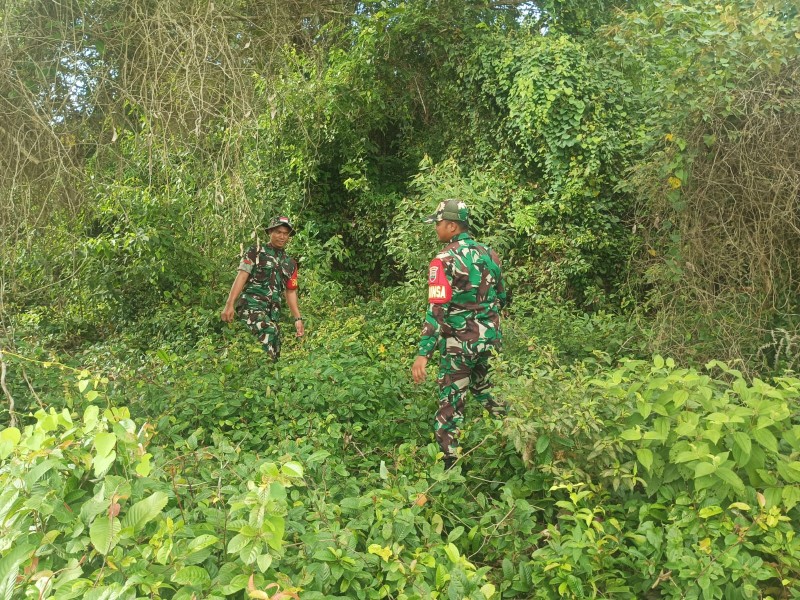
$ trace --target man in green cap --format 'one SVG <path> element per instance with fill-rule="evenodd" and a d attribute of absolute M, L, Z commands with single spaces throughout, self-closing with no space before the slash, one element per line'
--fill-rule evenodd
<path fill-rule="evenodd" d="M 464 201 L 449 199 L 440 203 L 435 213 L 424 220 L 428 223 L 434 223 L 439 241 L 446 244 L 430 263 L 428 275 L 429 303 L 412 372 L 413 381 L 418 384 L 425 380 L 427 363 L 438 346 L 440 357 L 437 381 L 439 385 L 439 406 L 434 425 L 435 437 L 445 455 L 445 464 L 449 469 L 455 461 L 459 430 L 462 424 L 467 390 L 491 412 L 497 413 L 500 408 L 493 398 L 489 376 L 489 359 L 493 353 L 499 351 L 501 342 L 500 311 L 507 304 L 499 256 L 495 251 L 475 241 L 469 233 L 469 210 Z"/>
<path fill-rule="evenodd" d="M 288 217 L 279 216 L 272 219 L 266 229 L 269 239 L 268 245 L 255 245 L 249 248 L 239 264 L 237 276 L 233 284 L 221 315 L 223 322 L 232 323 L 235 315 L 246 324 L 272 359 L 277 361 L 280 354 L 279 320 L 282 298 L 285 298 L 293 318 L 297 337 L 303 337 L 304 325 L 299 308 L 297 294 L 298 284 L 297 261 L 286 254 L 285 248 L 295 231 Z"/>

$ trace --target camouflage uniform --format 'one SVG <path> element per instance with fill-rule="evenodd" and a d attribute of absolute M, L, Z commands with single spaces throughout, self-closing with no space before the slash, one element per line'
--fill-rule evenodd
<path fill-rule="evenodd" d="M 250 276 L 241 294 L 236 302 L 236 313 L 263 345 L 264 349 L 275 361 L 280 356 L 279 313 L 284 291 L 297 289 L 297 262 L 286 254 L 284 250 L 267 246 L 252 246 L 243 257 L 238 269 L 247 272 Z"/>
<path fill-rule="evenodd" d="M 474 240 L 466 231 L 452 238 L 429 264 L 429 304 L 418 349 L 418 355 L 430 358 L 437 346 L 440 354 L 438 375 L 439 393 L 439 409 L 436 415 L 434 430 L 437 441 L 447 457 L 452 457 L 462 423 L 467 389 L 492 412 L 496 413 L 500 407 L 494 402 L 489 377 L 489 357 L 501 348 L 500 311 L 507 303 L 499 257 L 496 252 Z M 468 212 L 464 202 L 457 202 L 458 212 L 454 215 L 445 212 L 445 219 L 467 222 Z M 425 221 L 440 220 L 446 202 L 442 202 L 435 214 Z"/>

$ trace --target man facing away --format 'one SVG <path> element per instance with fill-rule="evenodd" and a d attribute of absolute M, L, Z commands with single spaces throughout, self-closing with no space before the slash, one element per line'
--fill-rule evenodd
<path fill-rule="evenodd" d="M 507 303 L 499 257 L 495 251 L 475 241 L 469 233 L 469 210 L 464 202 L 451 198 L 440 203 L 435 213 L 424 220 L 428 223 L 434 223 L 439 241 L 447 244 L 430 263 L 428 277 L 429 302 L 416 357 L 412 367 L 412 379 L 418 384 L 425 380 L 427 363 L 438 346 L 440 356 L 437 380 L 439 387 L 439 406 L 434 425 L 435 437 L 445 457 L 445 464 L 449 469 L 454 463 L 459 431 L 462 425 L 467 390 L 492 413 L 497 413 L 500 408 L 492 396 L 489 374 L 489 360 L 492 354 L 499 351 L 501 343 L 500 312 Z"/>
<path fill-rule="evenodd" d="M 251 246 L 241 261 L 221 316 L 222 321 L 232 323 L 235 315 L 247 325 L 271 358 L 276 361 L 280 354 L 279 320 L 282 298 L 285 298 L 293 318 L 297 337 L 304 336 L 304 326 L 298 304 L 297 262 L 285 253 L 285 248 L 295 231 L 287 217 L 281 216 L 272 219 L 266 229 L 269 237 L 269 244 Z"/>

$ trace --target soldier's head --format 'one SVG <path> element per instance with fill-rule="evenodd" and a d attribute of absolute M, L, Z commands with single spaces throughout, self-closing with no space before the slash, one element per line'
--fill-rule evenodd
<path fill-rule="evenodd" d="M 290 237 L 294 235 L 295 231 L 288 217 L 282 216 L 273 217 L 265 229 L 269 235 L 271 245 L 278 248 L 283 248 L 288 242 Z"/>
<path fill-rule="evenodd" d="M 437 235 L 439 241 L 446 242 L 456 235 L 468 230 L 469 226 L 469 210 L 465 202 L 457 199 L 448 199 L 441 202 L 434 213 L 425 218 L 423 222 L 430 223 L 435 223 Z"/>

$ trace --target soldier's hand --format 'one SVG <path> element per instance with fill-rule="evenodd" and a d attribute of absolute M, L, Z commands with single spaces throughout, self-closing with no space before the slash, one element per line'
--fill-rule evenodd
<path fill-rule="evenodd" d="M 427 373 L 426 370 L 428 359 L 426 356 L 417 356 L 412 366 L 412 375 L 413 381 L 417 384 L 422 383 L 426 378 Z"/>
<path fill-rule="evenodd" d="M 295 320 L 296 337 L 303 337 L 304 335 L 304 322 L 301 320 Z"/>
<path fill-rule="evenodd" d="M 233 307 L 226 307 L 221 313 L 220 317 L 222 321 L 229 323 L 233 322 L 234 316 L 234 311 Z"/>

